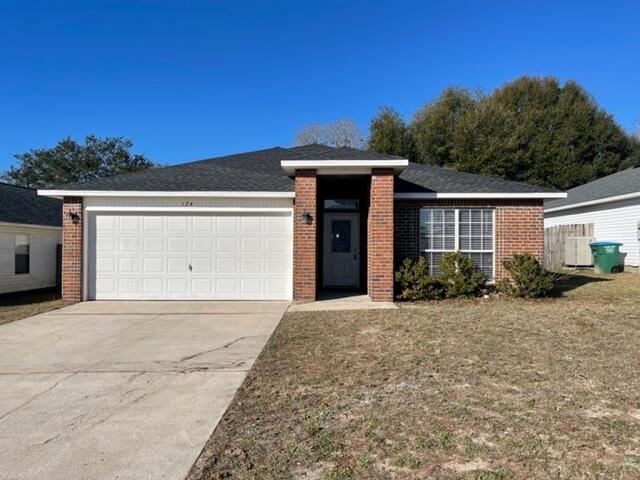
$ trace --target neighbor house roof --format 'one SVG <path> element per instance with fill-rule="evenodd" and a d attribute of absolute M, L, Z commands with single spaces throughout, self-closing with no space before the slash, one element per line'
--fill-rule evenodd
<path fill-rule="evenodd" d="M 187 192 L 294 192 L 294 181 L 282 168 L 281 161 L 326 161 L 330 160 L 388 162 L 403 160 L 402 157 L 349 148 L 335 148 L 319 145 L 307 145 L 288 148 L 276 147 L 268 149 L 208 159 L 166 167 L 154 168 L 144 171 L 83 183 L 63 185 L 47 191 L 47 193 L 78 191 Z M 554 190 L 501 179 L 409 162 L 396 183 L 396 192 L 404 194 L 412 193 L 424 195 L 447 193 L 492 194 L 556 194 Z"/>
<path fill-rule="evenodd" d="M 574 188 L 567 191 L 567 198 L 545 201 L 545 211 L 563 210 L 584 206 L 629 198 L 635 196 L 640 196 L 640 168 L 630 168 L 601 178 Z"/>
<path fill-rule="evenodd" d="M 22 224 L 52 226 L 61 226 L 62 220 L 62 202 L 57 199 L 38 196 L 37 190 L 12 185 L 4 183 L 0 183 L 0 222 Z"/>

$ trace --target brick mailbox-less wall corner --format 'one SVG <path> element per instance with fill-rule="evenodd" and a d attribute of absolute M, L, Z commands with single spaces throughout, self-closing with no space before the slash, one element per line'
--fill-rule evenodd
<path fill-rule="evenodd" d="M 317 269 L 316 265 L 317 257 L 316 251 L 317 219 L 317 179 L 315 170 L 295 170 L 295 201 L 293 226 L 294 232 L 293 247 L 293 283 L 294 301 L 310 302 L 316 300 L 316 275 Z M 305 218 L 305 214 L 311 215 L 310 219 Z"/>
<path fill-rule="evenodd" d="M 368 296 L 374 301 L 393 301 L 394 276 L 394 198 L 394 180 L 393 169 L 373 169 L 371 177 L 370 203 L 368 216 L 367 249 L 368 262 L 367 269 Z"/>
<path fill-rule="evenodd" d="M 64 197 L 63 205 L 62 232 L 62 298 L 65 303 L 76 303 L 82 301 L 82 271 L 83 217 L 83 201 L 81 197 Z M 77 216 L 75 219 L 71 216 Z"/>

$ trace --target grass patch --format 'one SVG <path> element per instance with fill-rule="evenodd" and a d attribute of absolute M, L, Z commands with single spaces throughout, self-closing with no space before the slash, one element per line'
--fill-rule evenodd
<path fill-rule="evenodd" d="M 627 273 L 616 276 L 597 277 L 587 274 L 565 276 L 558 286 L 558 298 L 535 300 L 501 298 L 457 300 L 405 305 L 397 311 L 305 312 L 286 314 L 191 472 L 189 479 L 387 479 L 500 480 L 522 478 L 638 478 L 640 467 L 640 375 L 640 309 L 640 274 Z"/>
<path fill-rule="evenodd" d="M 3 295 L 0 298 L 0 325 L 8 323 L 31 316 L 43 313 L 62 307 L 62 301 L 59 292 L 54 289 L 47 289 L 37 291 Z"/>

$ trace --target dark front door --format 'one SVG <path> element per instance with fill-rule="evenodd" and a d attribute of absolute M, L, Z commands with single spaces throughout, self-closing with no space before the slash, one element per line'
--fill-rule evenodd
<path fill-rule="evenodd" d="M 359 230 L 359 213 L 349 213 L 325 212 L 324 217 L 323 262 L 323 287 L 340 287 L 359 288 L 360 247 Z"/>

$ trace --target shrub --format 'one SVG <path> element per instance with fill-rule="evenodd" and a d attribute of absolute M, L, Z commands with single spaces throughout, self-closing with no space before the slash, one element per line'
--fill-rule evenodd
<path fill-rule="evenodd" d="M 432 299 L 441 299 L 444 295 L 444 287 L 438 279 L 429 276 L 428 267 L 424 257 L 420 256 L 414 263 L 410 258 L 405 258 L 400 268 L 395 274 L 395 279 L 399 283 L 401 291 L 399 297 L 404 300 L 413 301 Z"/>
<path fill-rule="evenodd" d="M 549 295 L 553 289 L 554 285 L 554 276 L 542 266 L 535 256 L 530 253 L 525 253 L 521 254 L 515 254 L 509 259 L 504 259 L 502 263 L 507 271 L 511 274 L 511 280 L 501 282 L 499 286 L 499 290 L 513 296 L 527 298 L 534 298 L 545 297 Z"/>
<path fill-rule="evenodd" d="M 443 257 L 439 264 L 441 272 L 439 278 L 445 289 L 445 296 L 449 298 L 461 296 L 467 297 L 477 295 L 485 282 L 484 276 L 471 259 L 459 252 L 448 252 Z"/>

